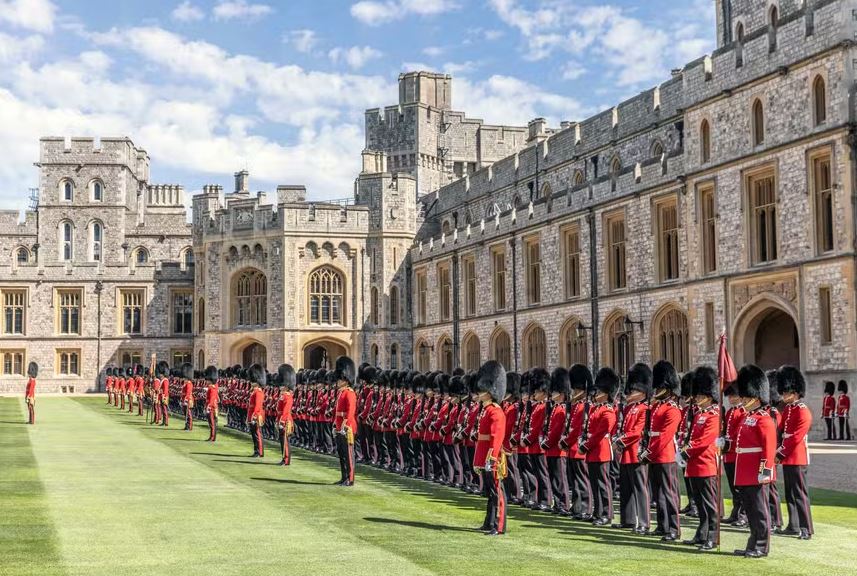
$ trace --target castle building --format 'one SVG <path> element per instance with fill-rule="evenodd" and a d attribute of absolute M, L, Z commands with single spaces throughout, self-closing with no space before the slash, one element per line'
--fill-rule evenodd
<path fill-rule="evenodd" d="M 239 171 L 232 193 L 212 185 L 193 198 L 192 225 L 185 226 L 180 187 L 148 185 L 148 157 L 126 140 L 42 141 L 39 207 L 18 224 L 16 214 L 1 214 L 3 331 L 0 350 L 12 375 L 31 357 L 44 365 L 51 383 L 92 388 L 98 367 L 149 358 L 151 353 L 196 365 L 265 363 L 270 371 L 283 361 L 302 367 L 326 366 L 341 353 L 385 367 L 430 370 L 474 369 L 491 357 L 516 370 L 581 363 L 625 373 L 634 362 L 672 361 L 680 371 L 716 360 L 719 334 L 725 333 L 737 364 L 754 362 L 767 369 L 793 363 L 809 374 L 812 396 L 820 397 L 820 381 L 857 376 L 857 325 L 855 321 L 855 169 L 857 112 L 850 94 L 855 80 L 855 23 L 847 0 L 716 0 L 718 47 L 655 87 L 590 118 L 551 129 L 538 117 L 525 127 L 489 126 L 452 109 L 452 77 L 420 71 L 399 76 L 399 105 L 366 111 L 366 147 L 351 199 L 314 203 L 301 186 L 281 186 L 271 193 L 250 193 L 248 173 Z M 65 374 L 69 350 L 78 352 L 79 374 Z M 79 318 L 79 334 L 64 334 L 66 318 Z"/>

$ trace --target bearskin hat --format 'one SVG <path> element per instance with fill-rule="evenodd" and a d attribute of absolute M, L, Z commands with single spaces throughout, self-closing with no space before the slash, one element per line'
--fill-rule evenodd
<path fill-rule="evenodd" d="M 439 373 L 435 378 L 435 386 L 440 394 L 448 393 L 449 380 L 450 376 L 444 373 Z"/>
<path fill-rule="evenodd" d="M 412 379 L 411 383 L 415 394 L 424 394 L 426 389 L 426 378 L 424 375 L 417 373 Z"/>
<path fill-rule="evenodd" d="M 615 371 L 608 367 L 603 367 L 597 373 L 594 384 L 594 391 L 606 394 L 609 398 L 612 401 L 620 389 L 620 380 Z"/>
<path fill-rule="evenodd" d="M 248 380 L 252 383 L 257 384 L 260 386 L 265 386 L 267 383 L 266 376 L 266 372 L 264 368 L 258 364 L 251 365 L 247 371 Z"/>
<path fill-rule="evenodd" d="M 32 378 L 36 378 L 38 375 L 39 367 L 37 363 L 32 361 L 28 363 L 27 373 L 28 377 Z"/>
<path fill-rule="evenodd" d="M 455 375 L 450 378 L 448 386 L 448 393 L 453 396 L 460 396 L 464 394 L 465 390 L 462 379 L 461 375 Z"/>
<path fill-rule="evenodd" d="M 684 398 L 690 398 L 693 394 L 693 378 L 694 374 L 692 370 L 690 370 L 683 375 L 680 382 L 680 396 Z"/>
<path fill-rule="evenodd" d="M 134 374 L 134 368 L 132 367 L 127 367 L 125 371 L 125 375 L 128 377 L 132 377 Z"/>
<path fill-rule="evenodd" d="M 732 396 L 739 396 L 737 389 L 734 384 L 735 383 L 731 383 L 723 390 L 722 395 L 724 398 Z"/>
<path fill-rule="evenodd" d="M 452 376 L 462 376 L 465 374 L 465 370 L 461 367 L 458 367 L 453 370 Z"/>
<path fill-rule="evenodd" d="M 681 383 L 674 367 L 669 361 L 663 360 L 659 360 L 654 366 L 652 370 L 652 386 L 653 390 L 668 390 L 673 395 L 678 397 L 681 393 Z"/>
<path fill-rule="evenodd" d="M 194 376 L 194 372 L 193 365 L 189 363 L 184 363 L 181 367 L 180 373 L 181 377 L 186 378 L 184 379 L 192 380 Z"/>
<path fill-rule="evenodd" d="M 218 369 L 214 366 L 210 365 L 205 369 L 204 376 L 205 380 L 210 383 L 215 383 L 218 379 Z"/>
<path fill-rule="evenodd" d="M 712 397 L 715 401 L 719 400 L 719 380 L 716 372 L 711 366 L 699 366 L 693 371 L 692 384 L 692 396 L 700 395 Z"/>
<path fill-rule="evenodd" d="M 848 385 L 847 381 L 843 379 L 838 382 L 838 390 L 840 393 L 847 394 L 848 392 Z M 803 394 L 801 394 L 801 397 L 803 397 Z"/>
<path fill-rule="evenodd" d="M 531 371 L 530 378 L 530 384 L 531 394 L 540 391 L 547 393 L 549 393 L 551 385 L 551 377 L 547 370 L 540 368 L 535 368 Z"/>
<path fill-rule="evenodd" d="M 343 380 L 354 386 L 356 373 L 354 361 L 347 356 L 341 356 L 336 360 L 334 373 L 337 381 Z"/>
<path fill-rule="evenodd" d="M 297 381 L 296 374 L 294 368 L 288 364 L 283 364 L 278 367 L 278 374 L 280 385 L 285 387 L 288 391 L 294 391 Z"/>
<path fill-rule="evenodd" d="M 741 368 L 738 373 L 738 377 L 735 383 L 740 396 L 744 398 L 758 398 L 764 406 L 770 403 L 770 385 L 764 372 L 758 367 L 754 365 L 748 365 Z"/>
<path fill-rule="evenodd" d="M 569 370 L 570 385 L 573 390 L 583 390 L 590 394 L 593 388 L 593 377 L 591 371 L 587 366 L 580 364 L 574 364 Z"/>
<path fill-rule="evenodd" d="M 783 366 L 778 370 L 777 375 L 776 385 L 771 381 L 770 386 L 772 393 L 775 387 L 781 396 L 787 393 L 795 393 L 801 398 L 805 397 L 806 389 L 806 382 L 804 377 L 800 370 L 793 366 Z"/>
<path fill-rule="evenodd" d="M 766 374 L 769 384 L 769 405 L 776 408 L 782 401 L 782 396 L 779 390 L 779 384 L 781 375 L 778 370 L 769 370 Z"/>
<path fill-rule="evenodd" d="M 559 393 L 568 396 L 571 390 L 569 371 L 562 367 L 558 367 L 551 373 L 550 390 L 550 394 Z"/>
<path fill-rule="evenodd" d="M 634 391 L 644 392 L 646 398 L 650 397 L 652 393 L 653 379 L 653 373 L 649 366 L 643 363 L 636 363 L 629 371 L 626 382 L 624 393 L 627 395 Z"/>
<path fill-rule="evenodd" d="M 144 370 L 143 366 L 138 364 L 135 368 L 135 375 L 137 376 L 141 376 L 144 374 Z"/>
<path fill-rule="evenodd" d="M 495 360 L 491 360 L 482 365 L 475 379 L 478 392 L 488 393 L 494 401 L 499 402 L 505 397 L 506 391 L 506 374 L 505 370 L 501 364 Z"/>
<path fill-rule="evenodd" d="M 507 383 L 506 393 L 515 399 L 520 398 L 521 380 L 521 376 L 516 372 L 512 371 L 506 373 Z"/>

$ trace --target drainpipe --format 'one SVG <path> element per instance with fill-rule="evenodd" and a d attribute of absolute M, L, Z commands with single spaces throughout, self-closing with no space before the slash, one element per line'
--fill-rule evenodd
<path fill-rule="evenodd" d="M 460 355 L 460 313 L 459 304 L 460 290 L 459 283 L 460 275 L 458 254 L 456 250 L 452 257 L 452 312 L 453 334 L 453 369 L 457 367 L 461 366 Z"/>
<path fill-rule="evenodd" d="M 599 328 L 598 281 L 597 246 L 596 219 L 594 211 L 591 207 L 587 219 L 589 231 L 590 284 L 591 325 L 592 343 L 593 365 L 593 372 L 597 371 L 600 363 L 599 354 Z"/>
<path fill-rule="evenodd" d="M 410 329 L 411 351 L 411 361 L 409 367 L 412 370 L 414 365 L 415 343 L 413 313 L 413 286 L 412 273 L 413 273 L 410 255 L 408 254 L 407 259 L 405 279 L 406 290 L 404 294 L 409 295 L 405 298 L 406 306 L 406 313 L 407 323 Z"/>
<path fill-rule="evenodd" d="M 517 256 L 516 237 L 513 235 L 510 241 L 512 256 L 512 280 L 513 296 L 512 300 L 513 314 L 513 342 L 514 368 L 517 373 L 519 370 L 519 364 L 518 360 L 519 352 L 518 334 L 517 287 Z"/>
<path fill-rule="evenodd" d="M 97 370 L 96 381 L 96 387 L 97 391 L 101 392 L 101 380 L 102 362 L 101 358 L 102 322 L 102 310 L 101 297 L 103 289 L 103 284 L 101 280 L 95 282 L 95 291 L 97 299 L 97 308 L 98 312 L 97 317 L 97 362 L 96 366 Z"/>

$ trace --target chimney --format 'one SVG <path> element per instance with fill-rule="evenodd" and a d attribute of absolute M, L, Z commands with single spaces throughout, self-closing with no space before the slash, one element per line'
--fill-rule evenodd
<path fill-rule="evenodd" d="M 243 170 L 235 173 L 235 194 L 249 194 L 249 173 L 247 170 Z"/>
<path fill-rule="evenodd" d="M 364 150 L 362 153 L 363 166 L 362 173 L 367 174 L 385 173 L 387 171 L 386 164 L 386 156 L 384 152 L 372 150 Z"/>
<path fill-rule="evenodd" d="M 546 120 L 543 118 L 535 118 L 528 123 L 529 133 L 527 142 L 528 144 L 534 142 L 538 143 L 546 139 L 547 135 L 545 134 L 546 126 Z"/>

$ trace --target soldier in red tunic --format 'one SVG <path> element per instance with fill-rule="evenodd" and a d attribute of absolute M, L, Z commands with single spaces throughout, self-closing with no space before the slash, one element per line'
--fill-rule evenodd
<path fill-rule="evenodd" d="M 735 550 L 735 554 L 749 558 L 759 558 L 769 555 L 771 524 L 768 489 L 769 484 L 776 481 L 776 469 L 777 433 L 776 426 L 767 409 L 770 400 L 769 383 L 763 371 L 756 366 L 748 365 L 741 369 L 735 382 L 747 413 L 737 433 L 736 446 L 735 484 L 739 489 L 747 515 L 750 535 L 745 549 Z"/>
<path fill-rule="evenodd" d="M 277 406 L 277 419 L 282 455 L 281 465 L 286 466 L 290 465 L 290 438 L 294 429 L 292 412 L 293 400 L 293 394 L 296 384 L 296 375 L 292 366 L 288 364 L 283 364 L 278 369 L 278 377 L 279 383 L 282 388 L 281 394 Z"/>
<path fill-rule="evenodd" d="M 107 397 L 107 404 L 112 404 L 113 384 L 114 380 L 112 368 L 107 367 L 105 370 L 106 379 L 105 380 L 105 385 Z"/>
<path fill-rule="evenodd" d="M 688 445 L 683 450 L 683 456 L 686 463 L 685 475 L 691 482 L 699 518 L 699 526 L 693 539 L 684 541 L 683 544 L 696 545 L 703 551 L 714 550 L 716 543 L 718 525 L 719 503 L 717 496 L 718 468 L 717 464 L 718 454 L 717 441 L 721 430 L 719 400 L 719 380 L 714 369 L 707 366 L 701 366 L 694 371 L 692 383 L 694 403 L 697 411 L 692 423 Z"/>
<path fill-rule="evenodd" d="M 803 400 L 806 389 L 806 382 L 801 372 L 796 367 L 784 366 L 778 371 L 777 386 L 784 403 L 782 440 L 777 451 L 777 462 L 782 465 L 783 476 L 789 520 L 787 528 L 776 530 L 776 534 L 797 536 L 803 540 L 809 540 L 814 533 L 808 489 L 806 478 L 809 461 L 808 450 L 808 434 L 812 424 L 812 413 Z"/>
<path fill-rule="evenodd" d="M 512 443 L 516 428 L 522 409 L 520 394 L 521 378 L 517 372 L 507 372 L 507 381 L 506 394 L 502 405 L 504 412 L 506 427 L 504 436 L 503 449 L 506 455 L 507 465 L 507 476 L 504 481 L 504 487 L 508 496 L 508 502 L 519 503 L 521 496 L 521 482 L 517 462 L 517 447 Z"/>
<path fill-rule="evenodd" d="M 356 414 L 357 402 L 356 392 L 353 388 L 356 377 L 356 368 L 353 360 L 346 356 L 338 357 L 335 365 L 334 376 L 338 393 L 337 395 L 333 427 L 336 438 L 336 445 L 339 458 L 342 477 L 336 484 L 344 486 L 354 486 L 354 435 L 357 428 Z"/>
<path fill-rule="evenodd" d="M 613 514 L 613 490 L 610 475 L 610 466 L 614 456 L 612 448 L 611 436 L 616 423 L 616 414 L 612 403 L 620 387 L 619 377 L 611 368 L 600 368 L 594 383 L 594 404 L 590 409 L 588 428 L 586 436 L 581 435 L 579 442 L 579 449 L 586 457 L 590 482 L 593 489 L 593 526 L 606 526 L 612 524 Z"/>
<path fill-rule="evenodd" d="M 35 401 L 35 394 L 36 380 L 39 368 L 37 362 L 30 362 L 27 371 L 28 379 L 25 391 L 25 399 L 28 410 L 28 424 L 33 425 L 35 422 L 35 413 L 34 409 Z"/>
<path fill-rule="evenodd" d="M 836 412 L 839 422 L 839 440 L 844 440 L 851 441 L 850 418 L 849 419 L 850 407 L 850 398 L 848 395 L 848 383 L 844 380 L 839 380 L 838 387 L 839 396 L 837 397 Z"/>
<path fill-rule="evenodd" d="M 532 407 L 528 420 L 528 428 L 523 432 L 521 444 L 529 450 L 529 458 L 530 470 L 535 479 L 535 495 L 534 500 L 530 507 L 535 510 L 551 511 L 552 493 L 546 458 L 540 443 L 546 433 L 546 425 L 550 425 L 547 416 L 546 398 L 550 387 L 550 376 L 546 370 L 538 368 L 531 371 L 530 376 L 530 387 Z"/>
<path fill-rule="evenodd" d="M 652 392 L 652 370 L 646 365 L 638 362 L 629 371 L 625 388 L 625 403 L 621 427 L 613 440 L 614 448 L 620 455 L 620 473 L 619 478 L 620 500 L 620 523 L 612 526 L 621 529 L 631 529 L 634 533 L 641 534 L 648 532 L 650 505 L 648 473 L 648 465 L 639 461 L 639 449 L 645 428 L 649 408 L 647 404 Z"/>
<path fill-rule="evenodd" d="M 483 490 L 488 499 L 485 519 L 480 529 L 490 536 L 506 534 L 506 496 L 502 481 L 506 473 L 506 463 L 503 442 L 505 435 L 505 415 L 499 403 L 506 395 L 506 375 L 503 366 L 498 362 L 492 360 L 483 364 L 476 377 L 476 386 L 483 409 L 478 426 L 478 432 L 473 463 L 473 468 L 481 473 Z"/>
<path fill-rule="evenodd" d="M 545 453 L 553 498 L 552 509 L 553 514 L 567 515 L 570 508 L 569 494 L 566 468 L 567 460 L 567 451 L 561 444 L 566 432 L 566 419 L 568 398 L 571 392 L 569 373 L 565 368 L 557 367 L 551 375 L 550 392 L 550 400 L 553 407 L 547 422 L 547 433 L 543 438 L 541 446 Z"/>
<path fill-rule="evenodd" d="M 156 384 L 155 389 L 158 396 L 158 401 L 160 405 L 161 423 L 163 426 L 168 427 L 169 419 L 169 377 L 170 369 L 169 365 L 165 360 L 158 363 L 158 371 L 160 374 L 160 389 Z"/>
<path fill-rule="evenodd" d="M 568 482 L 572 504 L 569 513 L 574 520 L 590 521 L 592 514 L 592 494 L 584 455 L 579 448 L 579 441 L 586 425 L 589 407 L 588 396 L 593 387 L 593 377 L 588 367 L 580 364 L 574 364 L 569 371 L 571 394 L 571 401 L 566 414 L 566 433 L 563 443 L 567 450 L 568 461 L 567 466 Z"/>
<path fill-rule="evenodd" d="M 143 411 L 144 395 L 145 389 L 144 370 L 143 366 L 138 366 L 137 374 L 135 378 L 135 392 L 138 404 L 138 416 L 143 416 Z"/>
<path fill-rule="evenodd" d="M 185 363 L 182 367 L 181 374 L 183 379 L 181 397 L 181 403 L 184 408 L 185 416 L 185 430 L 192 431 L 193 427 L 193 409 L 194 405 L 193 386 L 193 379 L 194 375 L 193 366 L 189 363 Z"/>
<path fill-rule="evenodd" d="M 733 506 L 730 515 L 723 521 L 736 527 L 745 527 L 747 523 L 746 514 L 742 506 L 739 490 L 734 483 L 735 462 L 737 457 L 735 450 L 735 442 L 738 429 L 746 414 L 735 386 L 731 384 L 724 390 L 723 395 L 728 399 L 729 407 L 725 415 L 725 424 L 722 437 L 719 442 L 721 447 L 724 468 L 731 494 Z"/>
<path fill-rule="evenodd" d="M 265 395 L 262 387 L 266 385 L 267 381 L 267 376 L 266 372 L 262 366 L 258 364 L 253 364 L 248 370 L 247 376 L 252 384 L 252 391 L 248 399 L 247 416 L 247 422 L 253 443 L 254 449 L 253 457 L 264 457 L 264 444 L 262 436 L 262 428 L 264 424 L 264 407 Z"/>
<path fill-rule="evenodd" d="M 204 378 L 207 384 L 205 395 L 206 404 L 205 409 L 210 429 L 210 435 L 208 441 L 215 442 L 217 433 L 217 418 L 220 402 L 220 398 L 218 384 L 219 377 L 217 368 L 213 366 L 208 366 L 205 371 Z"/>
<path fill-rule="evenodd" d="M 835 390 L 835 384 L 831 381 L 826 381 L 825 384 L 822 411 L 822 416 L 825 421 L 827 433 L 826 436 L 826 440 L 835 440 L 835 434 L 834 419 L 836 412 L 836 401 L 834 396 Z"/>

